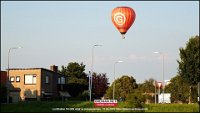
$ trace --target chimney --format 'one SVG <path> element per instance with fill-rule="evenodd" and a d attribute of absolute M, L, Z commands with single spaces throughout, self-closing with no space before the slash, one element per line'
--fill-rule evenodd
<path fill-rule="evenodd" d="M 57 74 L 58 70 L 58 66 L 52 65 L 50 66 L 50 70 L 56 72 Z"/>

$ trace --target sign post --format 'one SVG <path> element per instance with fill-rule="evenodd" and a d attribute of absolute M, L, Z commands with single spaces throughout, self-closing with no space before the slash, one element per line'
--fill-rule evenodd
<path fill-rule="evenodd" d="M 160 96 L 160 89 L 162 85 L 162 82 L 157 82 L 157 83 L 159 89 L 159 93 L 158 93 Z"/>

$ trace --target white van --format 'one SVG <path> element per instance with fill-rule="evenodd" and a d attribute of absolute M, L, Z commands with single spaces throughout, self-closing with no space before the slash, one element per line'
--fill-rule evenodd
<path fill-rule="evenodd" d="M 167 103 L 171 103 L 171 93 L 164 93 L 164 102 L 163 101 L 163 93 L 161 93 L 158 98 L 158 103 Z"/>

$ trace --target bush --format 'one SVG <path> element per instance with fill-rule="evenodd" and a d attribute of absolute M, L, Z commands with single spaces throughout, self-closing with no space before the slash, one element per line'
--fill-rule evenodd
<path fill-rule="evenodd" d="M 72 101 L 88 101 L 89 99 L 88 90 L 84 90 L 82 94 L 81 92 L 78 96 L 74 97 L 70 97 L 69 100 Z"/>
<path fill-rule="evenodd" d="M 130 94 L 129 94 L 126 100 L 128 104 L 128 107 L 135 108 L 143 108 L 144 107 L 145 97 L 145 96 L 140 93 L 132 93 Z"/>
<path fill-rule="evenodd" d="M 89 94 L 88 96 L 89 92 L 88 90 L 84 90 L 82 94 L 78 96 L 80 97 L 80 99 L 85 101 L 89 100 Z"/>

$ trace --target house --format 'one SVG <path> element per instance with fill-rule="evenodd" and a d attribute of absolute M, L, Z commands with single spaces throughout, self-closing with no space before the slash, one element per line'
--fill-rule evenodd
<path fill-rule="evenodd" d="M 38 100 L 38 101 L 44 98 L 58 98 L 62 95 L 60 93 L 64 92 L 64 88 L 63 90 L 64 85 L 66 85 L 67 80 L 66 76 L 58 73 L 58 67 L 54 65 L 53 65 L 51 66 L 50 67 L 50 71 L 49 69 L 41 68 L 13 68 L 9 69 L 9 79 L 11 84 L 9 88 L 10 96 L 11 97 L 13 102 L 17 102 L 21 100 Z"/>
<path fill-rule="evenodd" d="M 8 79 L 7 74 L 7 72 L 5 71 L 1 71 L 1 77 L 0 75 L 1 84 L 0 82 L 1 89 L 0 96 L 1 94 L 0 101 L 1 103 L 5 103 L 7 100 L 7 94 L 6 96 L 7 92 L 7 87 L 6 89 Z"/>
<path fill-rule="evenodd" d="M 5 71 L 1 71 L 1 77 L 0 75 L 1 85 L 2 83 L 5 87 L 6 86 L 7 76 L 7 72 Z"/>

